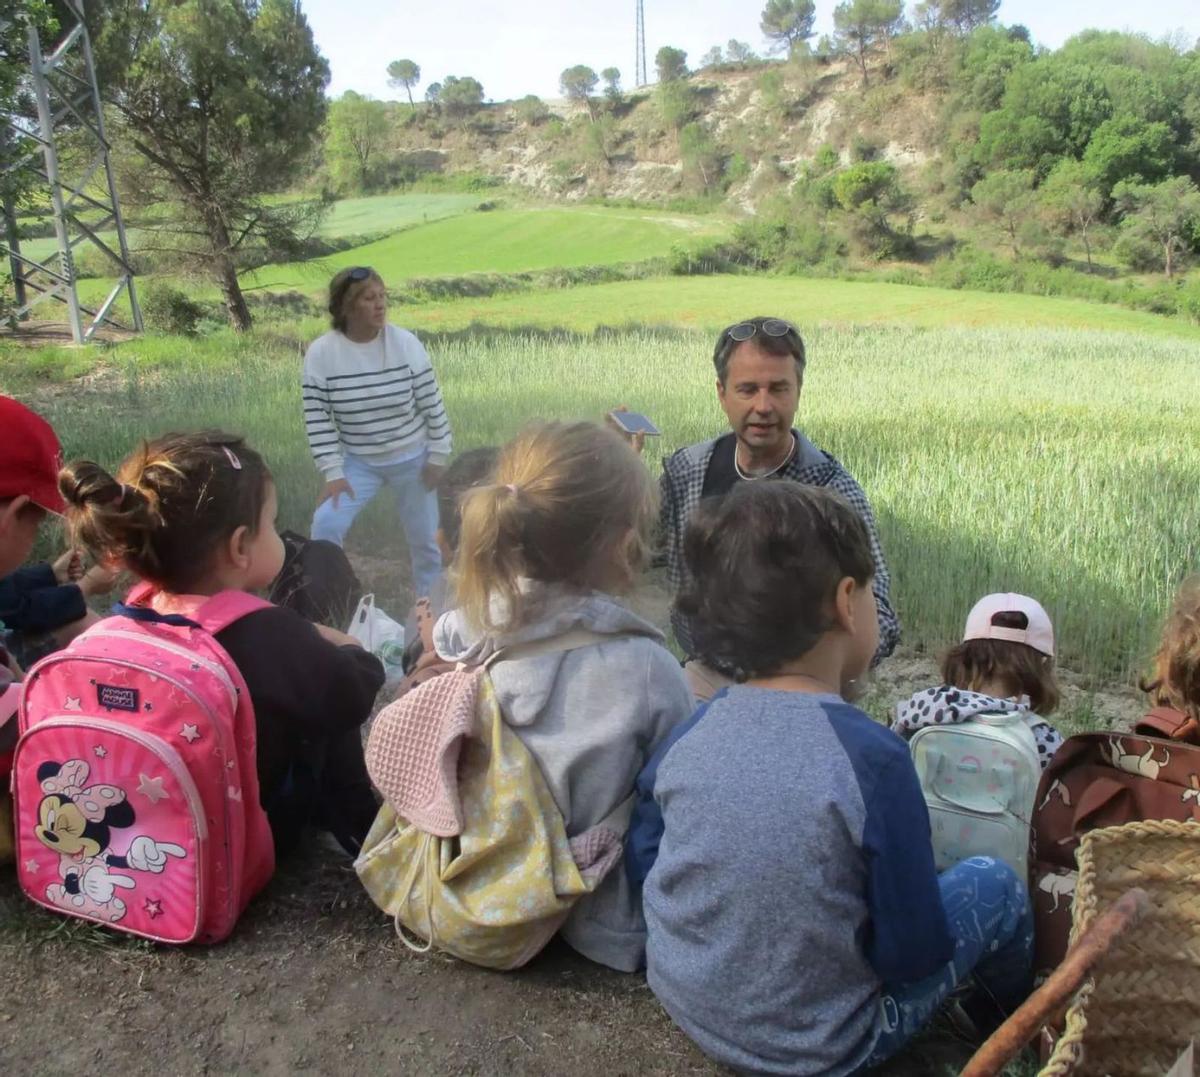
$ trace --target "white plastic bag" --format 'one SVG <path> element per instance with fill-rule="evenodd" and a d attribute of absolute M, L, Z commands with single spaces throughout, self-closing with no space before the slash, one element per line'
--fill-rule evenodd
<path fill-rule="evenodd" d="M 359 602 L 347 631 L 367 650 L 376 655 L 384 664 L 389 681 L 403 676 L 402 665 L 405 642 L 405 628 L 375 605 L 374 593 L 363 595 Z"/>

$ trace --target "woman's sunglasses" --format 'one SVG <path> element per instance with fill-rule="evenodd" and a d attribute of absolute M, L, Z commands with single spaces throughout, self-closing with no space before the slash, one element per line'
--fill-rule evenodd
<path fill-rule="evenodd" d="M 356 267 L 349 270 L 348 275 L 348 279 L 353 282 L 359 282 L 365 280 L 373 275 L 373 270 L 369 267 Z"/>

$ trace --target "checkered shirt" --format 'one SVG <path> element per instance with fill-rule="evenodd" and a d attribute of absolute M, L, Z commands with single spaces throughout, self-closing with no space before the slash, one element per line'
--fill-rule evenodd
<path fill-rule="evenodd" d="M 793 431 L 797 441 L 797 451 L 781 472 L 782 476 L 799 483 L 830 488 L 841 494 L 860 515 L 867 528 L 875 569 L 873 588 L 877 603 L 880 635 L 875 664 L 892 653 L 900 638 L 900 623 L 890 601 L 890 579 L 871 506 L 862 488 L 834 456 L 815 447 L 799 431 Z M 664 459 L 661 480 L 660 541 L 664 543 L 668 576 L 673 592 L 678 593 L 688 578 L 683 555 L 683 536 L 689 518 L 700 502 L 706 472 L 718 438 L 681 449 Z M 686 618 L 672 610 L 672 625 L 677 640 L 686 653 L 692 654 L 692 638 Z"/>

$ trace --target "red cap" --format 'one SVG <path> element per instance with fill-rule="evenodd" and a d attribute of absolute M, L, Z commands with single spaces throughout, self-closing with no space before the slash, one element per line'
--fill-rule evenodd
<path fill-rule="evenodd" d="M 58 475 L 62 462 L 61 445 L 51 426 L 42 418 L 12 398 L 0 395 L 0 499 L 12 499 L 23 495 L 49 512 L 61 515 L 66 506 L 58 490 Z"/>

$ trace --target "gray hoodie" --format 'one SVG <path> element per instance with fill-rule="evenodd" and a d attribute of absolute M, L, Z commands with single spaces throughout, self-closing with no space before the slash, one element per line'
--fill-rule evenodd
<path fill-rule="evenodd" d="M 502 715 L 536 759 L 565 820 L 568 837 L 578 835 L 606 818 L 633 793 L 636 777 L 664 737 L 691 714 L 694 705 L 678 662 L 664 646 L 662 632 L 603 593 L 579 593 L 561 586 L 533 584 L 529 590 L 530 614 L 521 628 L 492 637 L 481 637 L 457 610 L 444 614 L 434 628 L 437 653 L 451 661 L 482 661 L 494 650 L 554 637 L 576 628 L 618 638 L 567 652 L 552 652 L 493 665 L 492 678 Z M 593 893 L 578 901 L 560 934 L 586 958 L 621 971 L 635 971 L 644 964 L 645 929 L 640 900 L 618 863 Z"/>

